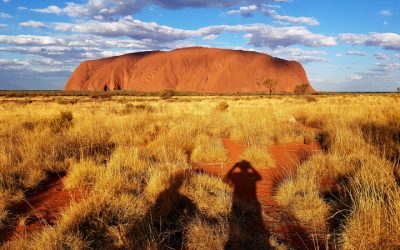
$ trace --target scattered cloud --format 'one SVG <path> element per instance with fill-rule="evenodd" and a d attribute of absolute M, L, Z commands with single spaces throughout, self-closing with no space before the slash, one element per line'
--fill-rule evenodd
<path fill-rule="evenodd" d="M 42 22 L 30 20 L 30 21 L 23 22 L 19 23 L 19 26 L 26 28 L 45 28 L 48 26 Z"/>
<path fill-rule="evenodd" d="M 17 25 L 24 28 L 46 28 L 46 35 L 0 35 L 0 88 L 12 71 L 16 73 L 16 78 L 25 74 L 24 80 L 41 76 L 38 81 L 45 79 L 60 80 L 59 74 L 65 77 L 83 60 L 105 57 L 146 50 L 163 50 L 189 46 L 197 46 L 203 43 L 209 46 L 243 47 L 241 49 L 267 52 L 273 55 L 303 63 L 308 71 L 321 66 L 324 72 L 327 66 L 335 63 L 311 64 L 327 62 L 336 54 L 329 55 L 319 47 L 334 46 L 340 41 L 355 46 L 361 46 L 348 51 L 344 50 L 335 56 L 368 56 L 376 63 L 370 66 L 358 65 L 348 70 L 344 65 L 334 69 L 344 69 L 348 74 L 341 77 L 342 82 L 351 81 L 361 86 L 365 83 L 380 83 L 385 84 L 398 82 L 400 71 L 400 33 L 381 33 L 375 32 L 363 34 L 349 33 L 327 35 L 308 27 L 320 25 L 318 18 L 304 16 L 294 10 L 295 16 L 285 12 L 284 3 L 291 0 L 173 0 L 169 1 L 155 0 L 133 0 L 129 1 L 113 0 L 72 0 L 49 5 L 38 5 L 28 4 L 18 7 L 17 1 L 13 1 L 18 10 L 57 15 L 64 15 L 55 23 L 22 19 L 23 22 L 15 24 L 12 19 L 8 25 L 13 28 Z M 256 14 L 266 15 L 270 25 L 262 23 L 253 24 L 215 25 L 191 29 L 186 29 L 163 25 L 159 23 L 138 20 L 131 16 L 145 8 L 155 6 L 165 9 L 202 8 L 217 8 L 229 15 L 239 15 L 243 17 L 251 17 Z M 393 8 L 380 10 L 374 9 L 371 14 L 376 14 L 378 28 L 385 29 L 393 28 L 390 16 L 396 16 Z M 318 75 L 311 75 L 311 81 L 328 83 L 329 78 L 318 70 Z M 223 38 L 226 34 L 235 36 L 238 40 L 227 45 Z M 2 10 L 0 18 L 11 18 L 19 14 Z M 7 59 L 9 54 L 18 55 L 10 58 L 24 58 L 19 60 Z M 382 53 L 381 49 L 394 51 L 394 53 Z M 0 29 L 6 28 L 8 24 L 0 24 Z M 369 50 L 364 51 L 364 47 L 377 47 Z M 32 30 L 22 30 L 27 33 Z M 6 3 L 10 0 L 1 0 Z"/>
<path fill-rule="evenodd" d="M 400 63 L 386 62 L 380 62 L 375 64 L 376 67 L 373 70 L 373 71 L 378 72 L 391 72 L 400 70 Z"/>
<path fill-rule="evenodd" d="M 362 72 L 358 72 L 347 79 L 350 81 L 357 82 L 361 82 L 367 84 L 365 87 L 372 84 L 374 86 L 373 90 L 386 91 L 391 91 L 395 90 L 394 85 L 398 80 L 398 73 L 400 69 L 400 63 L 395 63 L 387 61 L 377 63 L 367 70 Z M 363 90 L 362 88 L 358 88 L 358 90 Z"/>
<path fill-rule="evenodd" d="M 318 20 L 316 18 L 312 17 L 295 17 L 283 15 L 279 15 L 276 10 L 272 9 L 265 9 L 264 13 L 274 19 L 281 22 L 286 23 L 286 22 L 290 23 L 303 24 L 312 26 L 316 26 L 320 24 Z"/>
<path fill-rule="evenodd" d="M 260 11 L 265 15 L 270 17 L 281 23 L 285 24 L 290 23 L 299 24 L 303 24 L 312 26 L 316 26 L 320 24 L 318 20 L 316 18 L 312 17 L 296 17 L 278 14 L 277 10 L 275 10 L 280 8 L 280 6 L 278 5 L 273 5 L 263 4 L 259 6 L 255 5 L 243 6 L 238 9 L 231 10 L 227 12 L 227 14 L 232 15 L 241 15 L 244 17 L 252 17 L 254 12 L 259 11 Z"/>
<path fill-rule="evenodd" d="M 218 35 L 214 35 L 213 34 L 204 36 L 203 37 L 202 39 L 204 40 L 208 40 L 209 41 L 214 40 L 218 38 Z"/>
<path fill-rule="evenodd" d="M 6 3 L 10 2 L 10 0 L 3 0 L 4 3 Z"/>
<path fill-rule="evenodd" d="M 165 47 L 158 46 L 150 41 L 148 40 L 141 40 L 111 39 L 106 39 L 102 37 L 94 36 L 69 35 L 59 36 L 45 36 L 23 35 L 18 35 L 14 36 L 10 35 L 0 35 L 0 44 L 6 44 L 12 46 L 42 46 L 47 48 L 50 46 L 75 47 L 90 47 L 113 48 L 120 48 L 124 49 L 128 48 L 143 49 L 162 49 Z"/>
<path fill-rule="evenodd" d="M 0 18 L 12 18 L 12 15 L 8 14 L 9 13 L 0 12 Z"/>
<path fill-rule="evenodd" d="M 9 52 L 30 55 L 34 55 L 43 57 L 67 65 L 71 63 L 75 65 L 84 60 L 108 57 L 125 54 L 135 52 L 131 50 L 113 51 L 109 50 L 99 47 L 95 47 L 91 48 L 85 47 L 80 48 L 76 47 L 65 47 L 61 46 L 55 47 L 42 47 L 35 46 L 31 47 L 12 47 L 0 48 L 0 52 Z"/>
<path fill-rule="evenodd" d="M 374 33 L 364 34 L 357 34 L 347 33 L 341 34 L 337 37 L 341 40 L 353 45 L 366 46 L 374 46 L 381 47 L 387 50 L 393 50 L 400 51 L 400 35 L 395 33 L 380 33 L 372 32 Z"/>
<path fill-rule="evenodd" d="M 245 36 L 248 40 L 250 45 L 257 47 L 268 47 L 273 49 L 280 46 L 287 47 L 293 45 L 302 45 L 308 47 L 315 47 L 332 46 L 337 45 L 335 38 L 319 34 L 312 33 L 306 28 L 302 26 L 284 27 L 274 27 L 262 25 L 255 25 L 250 27 L 253 29 Z"/>
<path fill-rule="evenodd" d="M 389 56 L 384 53 L 382 53 L 378 52 L 380 53 L 375 53 L 373 54 L 376 59 L 379 60 L 385 61 L 389 60 Z"/>
<path fill-rule="evenodd" d="M 327 53 L 323 51 L 319 50 L 305 50 L 298 48 L 289 48 L 279 47 L 272 52 L 273 55 L 278 55 L 284 57 L 285 59 L 298 61 L 304 63 L 324 62 L 328 62 L 328 59 L 324 57 Z"/>
<path fill-rule="evenodd" d="M 390 9 L 383 9 L 385 10 L 381 10 L 377 13 L 380 15 L 385 16 L 392 16 L 392 10 Z"/>
<path fill-rule="evenodd" d="M 353 81 L 360 81 L 364 79 L 363 76 L 355 74 L 355 75 L 350 76 L 348 79 L 348 80 Z"/>
<path fill-rule="evenodd" d="M 67 2 L 65 7 L 61 8 L 57 6 L 56 7 L 68 15 L 74 17 L 81 17 L 90 18 L 98 20 L 113 19 L 117 17 L 125 16 L 137 12 L 146 6 L 151 5 L 157 5 L 163 8 L 172 9 L 177 9 L 189 7 L 198 8 L 203 7 L 226 8 L 233 7 L 240 3 L 246 2 L 250 5 L 257 5 L 262 3 L 262 0 L 249 0 L 245 1 L 241 0 L 173 0 L 169 1 L 151 0 L 135 0 L 131 1 L 109 0 L 89 0 L 85 3 Z"/>
<path fill-rule="evenodd" d="M 200 32 L 178 29 L 167 26 L 160 25 L 154 22 L 144 22 L 134 19 L 130 16 L 128 16 L 115 21 L 110 22 L 108 21 L 101 21 L 93 20 L 88 22 L 75 24 L 69 23 L 58 23 L 53 27 L 58 31 L 91 34 L 107 37 L 122 37 L 124 36 L 140 40 L 142 39 L 155 40 L 163 43 L 186 39 L 190 37 L 200 36 Z M 209 35 L 214 34 L 211 32 L 204 32 L 204 35 Z"/>
<path fill-rule="evenodd" d="M 238 14 L 243 16 L 244 17 L 251 17 L 253 16 L 253 12 L 257 11 L 258 9 L 257 5 L 252 5 L 248 6 L 243 6 L 238 9 L 235 10 L 231 10 L 227 12 L 227 14 L 232 15 L 238 15 Z"/>
<path fill-rule="evenodd" d="M 56 15 L 58 15 L 62 13 L 63 11 L 62 9 L 54 5 L 51 5 L 46 8 L 38 9 L 31 9 L 31 11 L 42 13 L 58 14 Z"/>
<path fill-rule="evenodd" d="M 348 51 L 344 54 L 351 56 L 362 56 L 360 57 L 368 56 L 368 54 L 364 52 L 360 51 L 356 51 L 352 50 L 354 51 Z"/>
<path fill-rule="evenodd" d="M 94 20 L 88 22 L 75 24 L 69 23 L 58 23 L 53 27 L 58 31 L 90 34 L 107 37 L 128 37 L 139 40 L 146 39 L 163 43 L 173 42 L 195 37 L 208 37 L 211 35 L 218 35 L 224 32 L 244 33 L 249 45 L 256 47 L 263 47 L 276 48 L 279 46 L 287 47 L 293 45 L 301 45 L 309 47 L 331 46 L 336 45 L 335 38 L 313 33 L 309 31 L 306 27 L 301 26 L 285 27 L 275 27 L 263 24 L 243 25 L 224 25 L 210 26 L 194 30 L 188 30 L 178 29 L 162 25 L 152 22 L 143 22 L 128 16 L 115 21 L 109 22 Z"/>

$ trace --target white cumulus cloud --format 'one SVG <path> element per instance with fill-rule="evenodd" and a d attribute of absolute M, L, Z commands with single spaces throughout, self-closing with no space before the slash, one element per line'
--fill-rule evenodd
<path fill-rule="evenodd" d="M 400 49 L 400 35 L 396 33 L 382 33 L 372 32 L 374 33 L 362 34 L 344 33 L 339 35 L 339 39 L 353 45 L 370 46 L 374 46 L 381 47 L 387 50 L 395 50 L 399 51 Z"/>
<path fill-rule="evenodd" d="M 38 9 L 30 9 L 35 12 L 44 13 L 57 14 L 57 15 L 62 13 L 63 11 L 62 9 L 54 5 L 51 5 L 46 8 Z"/>
<path fill-rule="evenodd" d="M 362 56 L 360 57 L 368 56 L 368 53 L 365 52 L 352 50 L 353 51 L 348 51 L 344 54 L 351 56 Z"/>
<path fill-rule="evenodd" d="M 94 20 L 83 23 L 58 23 L 53 26 L 57 31 L 90 34 L 108 37 L 129 37 L 133 39 L 147 39 L 163 43 L 183 40 L 195 37 L 203 37 L 210 38 L 210 35 L 216 36 L 224 32 L 239 33 L 246 33 L 245 37 L 250 45 L 257 47 L 263 47 L 276 48 L 279 46 L 287 47 L 293 45 L 302 45 L 308 47 L 333 46 L 337 44 L 335 38 L 310 32 L 307 28 L 302 26 L 284 27 L 275 27 L 263 24 L 243 25 L 222 25 L 210 26 L 194 30 L 188 30 L 180 29 L 158 24 L 154 22 L 145 22 L 135 19 L 130 16 L 128 16 L 114 21 L 102 21 Z"/>
<path fill-rule="evenodd" d="M 278 14 L 276 10 L 272 9 L 266 9 L 265 12 L 265 14 L 278 21 L 283 22 L 293 23 L 310 25 L 311 26 L 316 26 L 320 24 L 318 20 L 316 18 L 312 17 L 295 17 L 291 16 L 283 15 Z"/>
<path fill-rule="evenodd" d="M 231 15 L 235 15 L 239 14 L 245 17 L 252 17 L 253 13 L 254 12 L 258 10 L 258 9 L 257 5 L 251 5 L 249 6 L 243 6 L 238 9 L 228 11 L 227 14 Z"/>
<path fill-rule="evenodd" d="M 392 16 L 392 10 L 390 9 L 383 9 L 385 10 L 381 10 L 377 13 L 380 15 L 385 16 Z"/>
<path fill-rule="evenodd" d="M 12 18 L 12 15 L 9 14 L 4 12 L 0 12 L 0 18 Z"/>
<path fill-rule="evenodd" d="M 19 26 L 26 28 L 45 28 L 48 26 L 42 22 L 30 20 L 30 21 L 23 22 L 19 23 Z"/>

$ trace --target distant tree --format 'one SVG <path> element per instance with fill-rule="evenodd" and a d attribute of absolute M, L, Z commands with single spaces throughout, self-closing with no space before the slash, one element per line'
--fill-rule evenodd
<path fill-rule="evenodd" d="M 277 86 L 278 82 L 276 79 L 267 79 L 262 82 L 262 83 L 266 88 L 270 95 L 272 95 L 273 91 L 274 91 L 276 86 Z"/>
<path fill-rule="evenodd" d="M 308 94 L 307 93 L 309 92 L 309 88 L 308 84 L 299 84 L 301 85 L 297 85 L 294 89 L 294 93 L 298 95 Z"/>

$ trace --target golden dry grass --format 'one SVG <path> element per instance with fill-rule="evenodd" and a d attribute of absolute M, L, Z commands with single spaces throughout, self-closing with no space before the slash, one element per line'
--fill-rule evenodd
<path fill-rule="evenodd" d="M 28 97 L 24 98 L 0 97 L 0 214 L 0 231 L 13 218 L 12 205 L 23 199 L 26 193 L 36 188 L 53 173 L 66 174 L 64 181 L 66 188 L 80 190 L 86 197 L 83 201 L 71 204 L 63 213 L 57 225 L 4 244 L 3 249 L 152 249 L 182 246 L 192 249 L 222 249 L 229 236 L 229 219 L 232 201 L 232 189 L 220 179 L 200 174 L 190 170 L 193 162 L 223 162 L 228 158 L 221 139 L 228 137 L 247 146 L 243 157 L 255 166 L 273 166 L 273 161 L 264 149 L 269 145 L 284 143 L 308 143 L 316 138 L 323 144 L 326 150 L 311 157 L 300 165 L 296 173 L 283 181 L 276 191 L 276 200 L 281 207 L 292 214 L 299 222 L 311 227 L 330 225 L 332 245 L 346 249 L 395 249 L 400 247 L 400 197 L 398 161 L 400 153 L 400 107 L 395 105 L 400 101 L 400 95 L 326 95 L 312 99 L 294 96 L 250 97 L 175 97 L 164 101 L 159 98 L 119 96 L 96 99 L 89 97 Z M 336 180 L 338 185 L 326 188 L 320 181 L 321 177 Z M 284 248 L 278 241 L 279 248 Z"/>
<path fill-rule="evenodd" d="M 275 166 L 275 164 L 274 160 L 271 155 L 267 152 L 266 148 L 258 146 L 248 146 L 244 151 L 242 158 L 246 160 L 256 167 L 271 167 Z"/>

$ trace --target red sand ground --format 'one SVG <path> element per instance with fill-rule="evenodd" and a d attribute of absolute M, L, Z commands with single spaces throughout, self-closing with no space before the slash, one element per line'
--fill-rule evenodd
<path fill-rule="evenodd" d="M 81 194 L 75 191 L 69 191 L 65 190 L 61 177 L 57 176 L 49 178 L 35 193 L 30 195 L 24 200 L 12 207 L 11 210 L 15 217 L 8 229 L 3 232 L 0 232 L 0 242 L 2 241 L 6 242 L 21 234 L 32 232 L 42 229 L 46 225 L 54 225 L 60 217 L 61 210 L 65 208 L 73 201 L 78 201 L 82 198 Z M 18 218 L 25 218 L 25 224 L 19 223 Z"/>
<path fill-rule="evenodd" d="M 323 248 L 324 240 L 327 234 L 325 228 L 315 229 L 307 228 L 296 220 L 294 216 L 279 207 L 274 199 L 275 191 L 279 183 L 287 176 L 295 173 L 297 165 L 308 158 L 308 156 L 321 150 L 319 144 L 286 144 L 284 145 L 276 145 L 268 147 L 268 151 L 272 156 L 275 161 L 275 167 L 265 167 L 251 166 L 258 172 L 261 177 L 260 181 L 256 182 L 256 198 L 261 205 L 263 212 L 264 224 L 269 233 L 276 236 L 280 240 L 288 244 L 296 249 L 315 249 L 317 244 Z M 223 165 L 219 164 L 208 164 L 200 165 L 196 164 L 196 168 L 202 169 L 207 173 L 225 178 L 229 170 L 240 161 L 245 147 L 236 143 L 229 139 L 222 139 L 228 154 L 229 161 Z M 243 196 L 244 201 L 253 194 L 238 192 L 238 196 Z M 245 182 L 242 186 L 248 186 Z"/>

